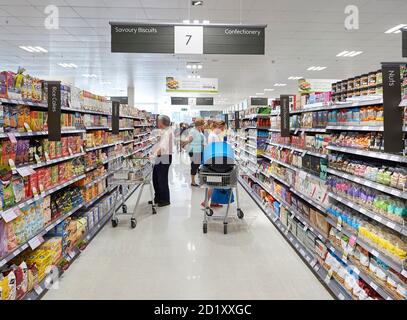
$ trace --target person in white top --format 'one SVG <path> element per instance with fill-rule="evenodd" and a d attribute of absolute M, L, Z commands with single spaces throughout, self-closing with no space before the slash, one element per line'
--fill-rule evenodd
<path fill-rule="evenodd" d="M 173 134 L 171 126 L 171 121 L 169 117 L 161 114 L 157 119 L 157 126 L 160 131 L 160 140 L 156 143 L 152 149 L 152 157 L 154 162 L 153 173 L 153 184 L 155 192 L 154 202 L 156 203 L 158 207 L 162 207 L 170 205 L 170 194 L 168 182 L 168 174 L 170 166 L 172 162 L 173 142 Z"/>

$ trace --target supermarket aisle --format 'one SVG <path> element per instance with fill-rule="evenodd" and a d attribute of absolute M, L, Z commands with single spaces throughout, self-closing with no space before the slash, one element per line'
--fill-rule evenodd
<path fill-rule="evenodd" d="M 230 224 L 228 236 L 223 234 L 222 223 L 216 222 L 209 225 L 209 232 L 206 236 L 202 232 L 202 212 L 199 206 L 203 196 L 203 191 L 199 189 L 191 189 L 189 183 L 189 168 L 187 164 L 177 164 L 172 166 L 171 175 L 171 189 L 172 203 L 171 207 L 161 208 L 156 216 L 151 215 L 145 203 L 143 213 L 138 216 L 138 227 L 134 230 L 130 229 L 127 217 L 123 217 L 117 229 L 113 229 L 110 224 L 105 227 L 64 275 L 60 281 L 59 288 L 49 291 L 43 299 L 332 299 L 329 294 L 313 275 L 246 193 L 242 189 L 241 204 L 246 216 L 245 220 Z M 128 204 L 131 210 L 137 197 L 132 196 Z"/>

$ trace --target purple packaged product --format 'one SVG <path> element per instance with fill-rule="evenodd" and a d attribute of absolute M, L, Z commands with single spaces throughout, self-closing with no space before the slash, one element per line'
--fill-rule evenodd
<path fill-rule="evenodd" d="M 5 228 L 5 224 L 4 220 L 1 219 L 0 222 L 0 258 L 6 255 L 7 253 L 7 236 Z"/>

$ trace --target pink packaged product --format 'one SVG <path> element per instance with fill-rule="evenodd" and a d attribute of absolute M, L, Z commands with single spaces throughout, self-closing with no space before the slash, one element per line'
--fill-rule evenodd
<path fill-rule="evenodd" d="M 6 255 L 8 251 L 7 248 L 7 237 L 5 224 L 4 220 L 1 219 L 0 222 L 0 258 Z"/>

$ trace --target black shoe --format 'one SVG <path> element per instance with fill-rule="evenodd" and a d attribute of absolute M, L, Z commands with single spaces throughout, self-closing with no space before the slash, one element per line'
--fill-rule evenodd
<path fill-rule="evenodd" d="M 168 206 L 172 203 L 168 202 L 160 202 L 162 203 L 158 203 L 157 206 L 158 207 L 163 207 Z"/>

